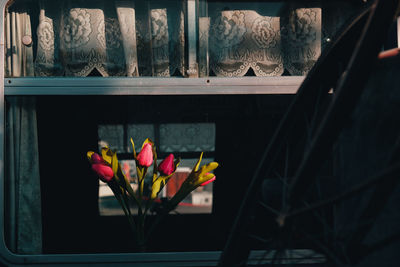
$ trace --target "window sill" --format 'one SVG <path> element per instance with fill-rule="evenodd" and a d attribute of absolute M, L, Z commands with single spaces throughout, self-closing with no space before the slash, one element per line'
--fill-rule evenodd
<path fill-rule="evenodd" d="M 221 253 L 220 251 L 199 252 L 161 253 L 142 253 L 110 254 L 90 254 L 48 255 L 18 255 L 8 252 L 7 254 L 1 253 L 3 257 L 8 256 L 1 259 L 16 264 L 29 264 L 33 266 L 43 266 L 43 264 L 91 264 L 98 265 L 111 264 L 114 266 L 191 266 L 217 266 Z M 283 264 L 320 264 L 326 262 L 326 258 L 322 255 L 308 249 L 295 249 L 288 252 L 288 256 L 281 258 Z M 269 254 L 259 250 L 250 252 L 248 264 L 271 264 L 275 259 L 275 252 L 273 249 Z"/>
<path fill-rule="evenodd" d="M 5 78 L 4 82 L 5 88 L 5 95 L 206 95 L 229 94 L 295 94 L 303 81 L 304 76 L 281 76 L 279 77 L 257 77 L 223 78 L 216 77 L 185 79 L 187 78 L 142 78 L 112 77 L 108 78 L 98 77 L 72 78 L 58 78 L 54 77 L 50 78 Z"/>

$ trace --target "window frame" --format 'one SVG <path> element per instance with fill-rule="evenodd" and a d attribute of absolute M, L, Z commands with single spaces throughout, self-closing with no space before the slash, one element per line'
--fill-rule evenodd
<path fill-rule="evenodd" d="M 249 94 L 295 94 L 303 80 L 304 76 L 261 77 L 221 78 L 217 77 L 197 78 L 125 78 L 109 77 L 105 78 L 99 77 L 75 78 L 6 78 L 4 69 L 5 55 L 3 51 L 0 55 L 0 109 L 0 146 L 4 149 L 0 149 L 0 192 L 4 192 L 4 184 L 5 176 L 4 172 L 5 122 L 5 96 L 16 95 L 20 96 L 25 95 L 184 95 Z M 99 254 L 58 254 L 22 255 L 13 253 L 7 247 L 4 240 L 4 213 L 5 207 L 4 199 L 0 199 L 0 212 L 3 216 L 0 216 L 1 239 L 0 246 L 0 262 L 15 266 L 28 264 L 34 266 L 73 264 L 85 264 L 102 265 L 111 263 L 115 266 L 125 266 L 135 264 L 142 266 L 152 266 L 156 265 L 167 266 L 217 266 L 221 251 L 197 252 L 121 253 Z M 0 45 L 1 51 L 5 50 L 4 24 L 6 6 L 10 0 L 0 0 Z M 250 260 L 255 263 L 264 258 L 264 252 L 254 253 Z M 195 29 L 197 21 L 191 20 L 189 27 Z M 187 0 L 188 7 L 194 6 L 195 0 Z M 189 47 L 190 51 L 196 51 L 196 47 L 192 45 Z M 189 68 L 195 57 L 190 56 Z M 193 33 L 188 37 L 193 39 Z"/>
<path fill-rule="evenodd" d="M 229 95 L 252 94 L 295 94 L 300 85 L 304 79 L 304 76 L 282 76 L 280 77 L 248 77 L 226 78 L 219 77 L 197 78 L 150 78 L 108 77 L 58 78 L 54 77 L 48 78 L 39 77 L 9 78 L 2 79 L 3 87 L 3 91 L 5 95 L 216 95 L 225 94 Z"/>

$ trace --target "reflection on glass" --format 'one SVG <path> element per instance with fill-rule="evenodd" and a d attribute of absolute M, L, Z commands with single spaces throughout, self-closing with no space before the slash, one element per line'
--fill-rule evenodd
<path fill-rule="evenodd" d="M 215 124 L 209 123 L 198 123 L 196 124 L 160 124 L 160 150 L 163 152 L 185 152 L 194 151 L 198 152 L 205 151 L 215 151 Z"/>
<path fill-rule="evenodd" d="M 150 138 L 159 146 L 158 157 L 158 164 L 170 153 L 181 157 L 181 162 L 177 170 L 159 195 L 151 211 L 157 213 L 157 208 L 161 203 L 163 198 L 172 198 L 178 190 L 196 163 L 201 152 L 213 153 L 215 150 L 216 128 L 214 123 L 167 123 L 162 124 L 148 124 L 102 125 L 98 125 L 99 149 L 104 145 L 112 146 L 110 148 L 118 151 L 118 155 L 121 166 L 125 174 L 129 180 L 134 190 L 138 189 L 136 178 L 136 167 L 135 162 L 132 158 L 132 150 L 130 138 L 134 139 L 136 151 L 139 152 L 143 142 L 146 138 Z M 175 212 L 178 213 L 211 213 L 213 196 L 212 183 L 203 187 L 199 187 L 180 203 Z M 99 206 L 100 214 L 105 216 L 114 215 L 124 215 L 120 207 L 112 192 L 106 184 L 100 181 L 99 184 Z M 202 160 L 202 164 L 206 164 L 214 160 L 211 156 Z M 146 180 L 150 181 L 152 170 L 152 165 L 147 172 Z M 145 188 L 145 195 L 147 195 L 150 189 L 150 183 Z"/>
<path fill-rule="evenodd" d="M 127 148 L 127 152 L 133 152 L 132 147 L 130 141 L 131 137 L 134 141 L 136 148 L 136 149 L 140 148 L 144 141 L 148 138 L 152 139 L 150 140 L 155 140 L 155 128 L 153 124 L 130 124 L 128 125 L 127 126 L 127 139 L 126 141 L 128 144 Z"/>
<path fill-rule="evenodd" d="M 179 214 L 192 213 L 211 213 L 212 209 L 213 193 L 213 184 L 210 183 L 191 192 L 191 194 L 180 203 L 174 212 Z M 163 198 L 172 198 L 179 189 L 181 185 L 188 175 L 198 159 L 183 159 L 177 170 L 159 195 L 159 198 L 155 200 L 151 212 L 156 214 L 157 208 L 161 203 Z M 99 180 L 99 205 L 100 215 L 105 216 L 124 215 L 123 211 L 114 196 L 113 193 L 107 184 Z M 135 179 L 136 171 L 135 160 L 121 160 L 120 162 L 123 170 L 130 182 L 134 191 L 135 191 L 139 188 Z M 201 161 L 204 165 L 214 160 L 211 158 L 206 158 Z M 145 195 L 149 193 L 150 187 L 145 185 Z M 132 212 L 136 214 L 137 212 L 137 208 L 133 207 Z M 151 175 L 147 174 L 146 178 L 147 180 L 151 179 Z M 149 169 L 148 173 L 152 174 L 152 170 Z M 162 162 L 161 158 L 158 162 Z"/>
<path fill-rule="evenodd" d="M 124 152 L 125 150 L 123 142 L 123 136 L 124 132 L 123 129 L 123 125 L 99 125 L 98 127 L 99 143 L 98 141 L 99 151 L 104 147 L 108 147 L 112 150 L 117 152 Z"/>

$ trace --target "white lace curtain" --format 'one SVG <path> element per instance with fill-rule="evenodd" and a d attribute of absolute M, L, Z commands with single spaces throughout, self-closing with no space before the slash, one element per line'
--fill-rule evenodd
<path fill-rule="evenodd" d="M 211 17 L 210 38 L 210 67 L 217 76 L 223 76 L 232 77 L 245 75 L 251 67 L 256 76 L 280 76 L 286 68 L 291 75 L 305 75 L 311 68 L 321 53 L 321 8 L 298 8 L 290 11 L 287 17 L 263 16 L 252 10 L 245 10 L 223 11 Z"/>
<path fill-rule="evenodd" d="M 211 70 L 216 76 L 233 77 L 238 77 L 246 75 L 250 68 L 258 76 L 281 76 L 285 70 L 291 75 L 306 75 L 321 54 L 321 50 L 327 41 L 331 40 L 338 29 L 354 10 L 350 4 L 327 3 L 321 4 L 294 3 L 286 4 L 282 3 L 254 2 L 243 2 L 233 3 L 227 8 L 226 2 L 209 2 L 208 7 L 208 16 L 199 18 L 199 60 L 200 76 L 207 76 Z M 209 62 L 203 60 L 209 57 Z"/>
<path fill-rule="evenodd" d="M 167 77 L 178 71 L 181 75 L 185 75 L 185 1 L 99 1 L 65 0 L 61 1 L 42 0 L 40 9 L 39 24 L 37 31 L 38 45 L 35 63 L 35 76 L 87 76 L 93 69 L 97 69 L 103 76 L 156 76 Z M 208 76 L 211 70 L 216 76 L 235 77 L 245 75 L 251 67 L 256 76 L 279 76 L 287 69 L 291 75 L 306 75 L 321 53 L 321 8 L 293 8 L 275 16 L 265 16 L 253 10 L 232 10 L 224 11 L 222 7 L 210 8 L 209 17 L 199 17 L 199 64 L 200 76 Z"/>
<path fill-rule="evenodd" d="M 182 1 L 148 1 L 64 0 L 59 1 L 47 0 L 41 0 L 40 5 L 39 24 L 37 30 L 37 53 L 35 61 L 35 76 L 87 76 L 95 69 L 103 76 L 155 76 L 168 77 L 177 71 L 183 76 L 185 63 L 184 50 L 185 43 L 184 22 L 184 5 Z"/>
<path fill-rule="evenodd" d="M 116 0 L 39 0 L 32 10 L 31 19 L 35 25 L 33 40 L 35 49 L 34 68 L 34 76 L 60 76 L 81 77 L 92 75 L 94 69 L 103 76 L 151 76 L 156 77 L 185 76 L 188 68 L 188 39 L 193 43 L 193 38 L 188 38 L 187 21 L 193 17 L 193 11 L 188 12 L 186 0 L 166 1 Z M 213 75 L 227 77 L 238 77 L 249 74 L 250 68 L 256 76 L 280 76 L 285 72 L 290 75 L 306 75 L 318 58 L 325 43 L 354 9 L 350 4 L 325 3 L 319 5 L 303 3 L 295 4 L 260 2 L 216 2 L 200 1 L 207 4 L 205 15 L 198 9 L 198 33 L 189 33 L 197 36 L 197 55 L 189 58 L 197 58 L 199 77 Z"/>

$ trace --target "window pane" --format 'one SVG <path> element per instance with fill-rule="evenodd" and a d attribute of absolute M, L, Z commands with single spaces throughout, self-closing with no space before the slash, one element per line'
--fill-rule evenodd
<path fill-rule="evenodd" d="M 356 3 L 332 2 L 320 4 L 303 1 L 290 2 L 286 1 L 200 1 L 199 16 L 199 69 L 200 77 L 212 76 L 229 77 L 256 76 L 262 77 L 288 75 L 306 75 L 318 58 L 326 44 L 333 41 L 337 31 L 353 13 L 358 8 Z"/>
<path fill-rule="evenodd" d="M 130 141 L 131 137 L 134 141 L 136 149 L 140 149 L 144 141 L 148 138 L 149 138 L 154 141 L 155 141 L 155 132 L 154 125 L 152 124 L 130 124 L 128 125 L 127 126 L 127 135 L 128 141 L 127 139 L 128 147 L 128 152 L 132 152 L 132 147 Z"/>
<path fill-rule="evenodd" d="M 148 138 L 154 141 L 158 152 L 158 165 L 170 152 L 181 158 L 181 162 L 175 173 L 169 180 L 167 184 L 159 194 L 158 198 L 154 202 L 152 209 L 154 213 L 164 197 L 171 199 L 177 192 L 197 162 L 198 158 L 191 158 L 194 156 L 200 156 L 200 152 L 211 152 L 215 151 L 215 134 L 216 130 L 215 123 L 185 123 L 181 124 L 173 123 L 163 124 L 138 124 L 116 125 L 98 125 L 99 145 L 99 152 L 102 147 L 107 146 L 114 151 L 118 152 L 118 157 L 127 160 L 120 160 L 122 170 L 131 183 L 131 185 L 137 194 L 138 187 L 136 165 L 133 159 L 132 148 L 130 142 L 130 137 L 134 141 L 137 154 L 141 149 L 142 143 Z M 203 187 L 200 187 L 193 192 L 180 203 L 175 211 L 181 214 L 188 213 L 211 213 L 212 205 L 212 183 Z M 99 206 L 100 214 L 104 216 L 117 215 L 124 215 L 124 213 L 108 185 L 100 181 L 99 186 Z M 151 175 L 153 171 L 152 166 L 148 169 L 145 183 L 151 180 Z M 214 160 L 211 158 L 204 158 L 201 164 L 206 164 Z M 151 185 L 147 183 L 145 189 L 147 195 L 151 190 Z M 133 207 L 134 213 L 137 213 L 137 207 Z M 123 149 L 128 144 L 127 149 Z M 123 136 L 127 137 L 126 141 Z"/>
<path fill-rule="evenodd" d="M 200 124 L 160 124 L 160 151 L 165 152 L 188 152 L 215 151 L 215 124 L 209 123 L 204 123 Z"/>
<path fill-rule="evenodd" d="M 99 151 L 104 147 L 108 147 L 112 150 L 116 152 L 124 152 L 127 150 L 125 149 L 123 141 L 124 141 L 123 136 L 124 136 L 123 125 L 99 125 L 98 131 L 99 139 Z"/>
<path fill-rule="evenodd" d="M 277 126 L 281 114 L 292 97 L 288 95 L 218 95 L 206 96 L 192 95 L 188 96 L 46 96 L 14 97 L 6 96 L 7 112 L 5 159 L 7 193 L 5 206 L 7 225 L 6 232 L 8 237 L 15 237 L 15 231 L 23 231 L 22 236 L 33 237 L 31 233 L 35 231 L 35 242 L 42 250 L 34 253 L 108 253 L 135 252 L 134 241 L 127 233 L 131 233 L 126 219 L 107 186 L 100 183 L 87 158 L 87 151 L 99 151 L 99 140 L 118 150 L 118 158 L 134 190 L 138 187 L 134 178 L 136 170 L 130 149 L 129 134 L 136 140 L 139 151 L 143 137 L 154 130 L 154 142 L 160 147 L 164 139 L 161 129 L 168 129 L 173 137 L 165 150 L 158 149 L 158 161 L 164 160 L 170 152 L 182 159 L 176 174 L 167 184 L 156 203 L 161 203 L 163 197 L 171 198 L 195 164 L 200 155 L 200 150 L 205 152 L 201 165 L 214 160 L 221 165 L 215 170 L 216 180 L 212 183 L 196 190 L 183 200 L 176 210 L 167 216 L 149 244 L 149 251 L 205 251 L 222 249 L 228 234 L 227 226 L 233 221 L 253 169 L 256 168 L 263 149 Z M 155 217 L 157 205 L 146 219 L 146 227 L 150 226 Z M 14 215 L 24 218 L 19 225 L 13 223 Z M 12 173 L 24 176 L 19 185 Z M 18 200 L 18 208 L 11 192 L 22 198 Z M 36 189 L 33 195 L 25 191 Z M 35 230 L 25 228 L 36 226 Z M 143 134 L 137 134 L 140 128 Z"/>
<path fill-rule="evenodd" d="M 199 187 L 185 198 L 172 213 L 185 214 L 197 214 L 212 213 L 213 185 L 211 182 L 203 187 Z M 155 201 L 151 210 L 150 213 L 155 214 L 163 198 L 172 198 L 176 193 L 193 168 L 198 159 L 183 159 L 180 164 L 175 173 L 168 182 Z M 112 191 L 106 183 L 99 181 L 99 207 L 100 215 L 106 216 L 125 215 L 120 205 L 114 196 Z M 138 186 L 136 179 L 136 165 L 134 160 L 121 160 L 122 169 L 129 180 L 134 191 L 137 192 Z M 206 164 L 214 160 L 212 159 L 206 158 L 202 160 L 202 164 Z M 152 169 L 148 169 L 147 182 L 151 177 Z M 138 213 L 137 205 L 131 209 L 134 214 Z M 147 185 L 147 193 L 150 189 L 149 185 Z"/>
<path fill-rule="evenodd" d="M 68 76 L 75 77 L 98 76 L 125 76 L 129 77 L 148 76 L 160 77 L 181 76 L 185 74 L 185 5 L 185 1 L 179 0 L 151 1 L 132 0 L 118 1 L 96 0 L 75 1 L 65 0 L 57 1 L 49 0 L 18 1 L 7 11 L 7 45 L 8 49 L 6 54 L 9 63 L 7 70 L 7 76 L 11 77 L 26 76 Z M 16 64 L 18 60 L 21 65 L 16 68 Z M 17 32 L 15 25 L 20 26 Z M 25 67 L 28 71 L 19 69 Z"/>
<path fill-rule="evenodd" d="M 160 77 L 200 77 L 217 76 L 221 77 L 305 75 L 313 65 L 328 42 L 334 41 L 336 32 L 356 10 L 361 8 L 363 3 L 355 1 L 329 1 L 329 3 L 310 3 L 310 1 L 298 1 L 294 3 L 286 1 L 212 1 L 200 0 L 197 5 L 195 1 L 177 0 L 150 1 L 132 0 L 117 1 L 97 0 L 78 1 L 62 0 L 58 1 L 48 0 L 17 0 L 6 12 L 6 77 L 36 76 L 45 77 L 54 76 L 81 77 L 91 76 Z"/>

